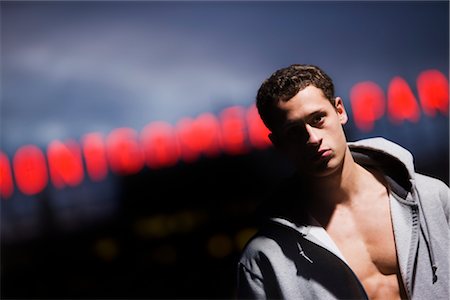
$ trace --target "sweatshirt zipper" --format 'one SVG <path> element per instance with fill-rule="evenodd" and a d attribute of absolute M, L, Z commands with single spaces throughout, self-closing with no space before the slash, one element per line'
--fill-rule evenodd
<path fill-rule="evenodd" d="M 290 226 L 279 222 L 277 221 L 272 221 L 280 225 L 293 231 L 297 235 L 298 235 L 302 238 L 306 239 L 313 243 L 317 246 L 325 250 L 335 257 L 337 259 L 341 261 L 346 269 L 347 269 L 356 281 L 364 295 L 365 299 L 369 300 L 369 298 L 361 282 L 354 272 L 346 262 L 339 257 L 334 253 L 325 247 L 322 246 L 313 240 L 309 239 L 305 233 L 302 233 Z M 298 250 L 299 250 L 299 254 L 310 263 L 312 264 L 314 263 L 307 255 L 304 251 L 299 242 L 297 242 Z"/>
<path fill-rule="evenodd" d="M 358 284 L 360 288 L 363 292 L 364 293 L 365 299 L 369 300 L 369 298 L 366 291 L 365 291 L 364 287 L 361 282 L 357 276 L 347 263 L 331 251 L 328 249 L 310 240 L 310 242 L 312 242 L 317 246 L 325 250 L 331 254 L 337 259 L 341 261 L 346 269 L 348 269 Z M 303 252 L 299 254 L 306 259 L 311 263 L 313 263 L 306 255 L 303 250 L 301 251 Z M 297 243 L 299 247 L 299 249 L 303 249 L 301 247 L 299 243 Z M 302 235 L 303 238 L 307 239 L 307 237 Z"/>

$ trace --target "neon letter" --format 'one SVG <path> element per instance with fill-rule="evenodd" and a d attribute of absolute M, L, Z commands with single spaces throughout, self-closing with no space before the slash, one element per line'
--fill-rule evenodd
<path fill-rule="evenodd" d="M 259 115 L 257 110 L 256 105 L 252 105 L 247 111 L 246 117 L 249 137 L 249 140 L 253 147 L 259 149 L 263 149 L 268 147 L 272 144 L 268 136 L 270 132 L 261 119 Z"/>
<path fill-rule="evenodd" d="M 12 174 L 9 160 L 7 156 L 2 152 L 0 150 L 0 196 L 3 198 L 8 198 L 12 195 L 13 191 L 13 187 Z"/>
<path fill-rule="evenodd" d="M 350 98 L 355 124 L 359 129 L 367 132 L 373 129 L 374 122 L 383 116 L 385 109 L 385 99 L 383 91 L 376 83 L 369 81 L 361 82 L 353 86 L 350 92 Z"/>
<path fill-rule="evenodd" d="M 220 128 L 219 123 L 215 116 L 209 113 L 206 113 L 201 115 L 194 120 L 187 118 L 181 119 L 177 125 L 177 132 L 180 145 L 181 155 L 184 161 L 191 162 L 197 159 L 201 153 L 203 153 L 210 157 L 212 157 L 219 154 L 221 146 L 220 139 Z"/>
<path fill-rule="evenodd" d="M 107 168 L 106 151 L 104 142 L 101 133 L 88 133 L 83 138 L 83 152 L 85 160 L 87 171 L 90 178 L 94 181 L 98 181 L 102 180 L 106 177 L 107 173 Z"/>
<path fill-rule="evenodd" d="M 220 116 L 222 125 L 222 134 L 224 150 L 230 154 L 242 154 L 248 150 L 245 144 L 246 135 L 244 118 L 245 114 L 243 108 L 239 106 L 232 106 L 234 107 L 227 108 L 222 111 Z"/>
<path fill-rule="evenodd" d="M 65 143 L 65 144 L 59 141 L 52 141 L 48 147 L 47 154 L 51 179 L 55 187 L 62 188 L 66 185 L 73 186 L 79 185 L 82 181 L 84 176 L 83 172 L 83 168 L 80 150 L 78 144 L 72 140 Z"/>
<path fill-rule="evenodd" d="M 13 161 L 13 168 L 16 181 L 19 190 L 27 195 L 33 195 L 39 193 L 44 189 L 48 182 L 47 168 L 44 155 L 40 149 L 33 145 L 25 145 L 18 149 L 15 154 Z"/>
<path fill-rule="evenodd" d="M 135 130 L 130 128 L 118 128 L 110 133 L 107 139 L 107 154 L 111 168 L 116 174 L 125 175 L 134 174 L 140 171 L 144 165 L 143 154 L 137 139 L 137 134 Z"/>
<path fill-rule="evenodd" d="M 389 85 L 388 92 L 388 110 L 391 120 L 397 123 L 401 122 L 406 119 L 415 122 L 419 120 L 420 113 L 416 99 L 409 86 L 407 82 L 401 77 L 398 76 L 393 78 Z"/>
<path fill-rule="evenodd" d="M 445 75 L 437 70 L 427 70 L 418 75 L 417 82 L 418 93 L 421 103 L 422 107 L 425 113 L 430 116 L 434 116 L 437 109 L 439 111 L 444 115 L 448 115 L 449 105 L 449 83 Z"/>
<path fill-rule="evenodd" d="M 158 168 L 176 165 L 179 158 L 179 149 L 173 127 L 169 124 L 164 122 L 153 122 L 145 127 L 142 131 L 141 135 L 141 139 L 144 150 L 146 163 L 149 168 Z"/>

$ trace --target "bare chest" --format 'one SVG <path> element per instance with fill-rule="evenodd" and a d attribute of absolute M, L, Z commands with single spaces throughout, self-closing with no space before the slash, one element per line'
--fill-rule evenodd
<path fill-rule="evenodd" d="M 387 194 L 381 199 L 371 199 L 374 201 L 368 201 L 359 207 L 339 209 L 334 213 L 333 217 L 327 227 L 327 231 L 340 250 L 350 266 L 362 283 L 368 294 L 371 299 L 377 298 L 392 299 L 399 298 L 401 291 L 401 284 L 399 284 L 399 271 L 392 225 L 389 206 L 389 198 Z"/>

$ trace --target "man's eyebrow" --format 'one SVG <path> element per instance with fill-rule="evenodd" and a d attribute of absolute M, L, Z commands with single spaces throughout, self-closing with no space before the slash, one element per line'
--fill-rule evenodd
<path fill-rule="evenodd" d="M 320 109 L 308 115 L 305 119 L 309 119 L 313 118 L 318 115 L 322 115 L 326 114 L 326 111 L 322 109 Z"/>
<path fill-rule="evenodd" d="M 312 112 L 306 116 L 302 118 L 288 121 L 283 125 L 282 129 L 284 130 L 290 127 L 292 127 L 298 125 L 299 125 L 300 120 L 303 123 L 307 122 L 309 120 L 317 115 L 325 114 L 325 110 L 323 109 L 317 109 L 317 110 Z"/>
<path fill-rule="evenodd" d="M 297 120 L 292 120 L 287 122 L 282 126 L 282 130 L 284 130 L 288 129 L 292 127 L 298 126 L 300 122 L 304 124 L 303 119 L 295 119 Z"/>

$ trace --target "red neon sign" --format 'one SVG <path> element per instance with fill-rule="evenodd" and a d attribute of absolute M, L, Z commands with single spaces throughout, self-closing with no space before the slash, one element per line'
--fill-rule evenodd
<path fill-rule="evenodd" d="M 83 153 L 85 160 L 87 172 L 90 178 L 94 181 L 100 181 L 106 178 L 108 170 L 107 163 L 106 153 L 106 149 L 102 135 L 98 133 L 89 133 L 82 138 L 83 149 Z"/>
<path fill-rule="evenodd" d="M 178 143 L 176 139 L 174 128 L 169 123 L 163 122 L 155 122 L 146 126 L 143 130 L 141 136 L 141 142 L 144 150 L 146 163 L 148 167 L 156 169 L 175 165 L 178 161 L 180 156 L 180 152 Z"/>
<path fill-rule="evenodd" d="M 417 101 L 407 82 L 403 78 L 399 77 L 394 77 L 390 83 L 388 90 L 388 108 L 389 116 L 393 122 L 400 123 L 404 120 L 408 120 L 412 122 L 417 122 L 419 119 L 420 113 Z"/>
<path fill-rule="evenodd" d="M 76 186 L 80 184 L 84 178 L 84 174 L 80 150 L 77 142 L 72 140 L 67 142 L 64 144 L 59 141 L 52 141 L 48 147 L 47 154 L 51 180 L 54 186 L 58 188 L 62 188 L 66 186 Z"/>
<path fill-rule="evenodd" d="M 138 141 L 138 134 L 134 129 L 128 128 L 119 128 L 112 131 L 107 138 L 107 155 L 112 171 L 118 174 L 123 175 L 133 174 L 138 172 L 143 168 L 144 164 L 143 153 Z"/>
<path fill-rule="evenodd" d="M 386 98 L 382 89 L 375 83 L 368 81 L 354 84 L 350 93 L 350 101 L 356 126 L 361 130 L 366 132 L 372 130 L 375 122 L 384 115 Z M 417 79 L 417 87 L 421 106 L 425 113 L 430 116 L 434 116 L 437 110 L 444 115 L 448 115 L 449 97 L 449 85 L 448 80 L 443 73 L 437 70 L 427 70 L 420 73 Z M 395 125 L 406 120 L 413 122 L 417 122 L 420 118 L 420 108 L 415 96 L 407 82 L 401 76 L 396 76 L 391 81 L 388 88 L 387 103 L 387 110 L 390 119 Z"/>
<path fill-rule="evenodd" d="M 248 150 L 245 143 L 246 139 L 246 131 L 245 120 L 244 118 L 245 114 L 244 109 L 238 106 L 233 106 L 222 111 L 220 117 L 222 125 L 222 132 L 223 146 L 225 151 L 230 154 L 240 154 L 244 153 Z"/>
<path fill-rule="evenodd" d="M 0 196 L 3 198 L 8 198 L 12 195 L 14 188 L 13 186 L 12 175 L 10 164 L 8 157 L 2 152 L 0 152 Z"/>
<path fill-rule="evenodd" d="M 246 119 L 248 126 L 248 130 L 249 140 L 252 146 L 257 149 L 262 149 L 266 148 L 271 145 L 271 141 L 268 137 L 269 131 L 262 121 L 258 113 L 256 106 L 255 105 L 250 107 L 247 111 L 246 115 Z"/>
<path fill-rule="evenodd" d="M 13 166 L 17 187 L 23 193 L 27 195 L 33 195 L 41 192 L 46 186 L 48 182 L 47 167 L 44 155 L 38 147 L 33 145 L 25 145 L 18 149 L 13 160 Z"/>
<path fill-rule="evenodd" d="M 246 153 L 250 148 L 263 149 L 271 145 L 267 136 L 269 132 L 260 119 L 255 104 L 248 108 L 235 106 L 224 109 L 218 117 L 210 113 L 205 113 L 195 118 L 183 118 L 174 126 L 165 122 L 151 122 L 139 133 L 130 128 L 120 128 L 113 130 L 105 139 L 100 133 L 88 133 L 81 139 L 81 148 L 75 140 L 65 142 L 53 141 L 48 145 L 46 158 L 38 146 L 26 145 L 19 148 L 14 155 L 12 169 L 7 155 L 0 151 L 0 197 L 9 198 L 14 192 L 14 184 L 22 194 L 33 195 L 40 193 L 48 184 L 48 171 L 54 187 L 76 186 L 83 181 L 85 170 L 91 180 L 97 181 L 105 179 L 110 168 L 116 174 L 124 175 L 135 174 L 145 166 L 153 169 L 172 166 L 178 163 L 180 159 L 186 162 L 193 162 L 203 155 L 212 157 L 224 152 L 232 155 Z M 419 74 L 417 81 L 418 101 L 408 83 L 399 76 L 393 78 L 388 86 L 387 97 L 379 85 L 370 81 L 361 82 L 354 85 L 350 92 L 350 102 L 356 126 L 362 131 L 371 131 L 375 123 L 387 113 L 393 123 L 408 121 L 415 122 L 419 120 L 421 107 L 426 115 L 433 116 L 437 113 L 448 116 L 449 92 L 448 81 L 444 74 L 436 70 L 428 70 Z"/>
<path fill-rule="evenodd" d="M 369 81 L 358 83 L 351 89 L 350 95 L 350 99 L 354 116 L 354 120 L 357 127 L 364 131 L 369 131 L 373 129 L 374 123 L 377 120 L 382 117 L 385 111 L 385 99 L 383 91 L 376 83 Z"/>
<path fill-rule="evenodd" d="M 417 87 L 420 100 L 425 114 L 433 117 L 436 113 L 436 111 L 440 111 L 443 115 L 448 115 L 449 107 L 449 83 L 445 75 L 440 72 L 436 70 L 428 70 L 423 72 L 418 76 L 417 81 Z"/>
<path fill-rule="evenodd" d="M 179 121 L 177 125 L 178 139 L 180 146 L 182 159 L 187 162 L 195 161 L 202 153 L 209 157 L 217 156 L 220 152 L 222 148 L 220 130 L 220 123 L 214 115 L 210 113 L 206 113 L 201 115 L 194 120 L 189 118 L 184 118 Z"/>

